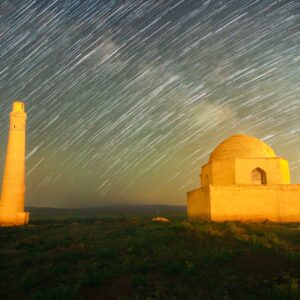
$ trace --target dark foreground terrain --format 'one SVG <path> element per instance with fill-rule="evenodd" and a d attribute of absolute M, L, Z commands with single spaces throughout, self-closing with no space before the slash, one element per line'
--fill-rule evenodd
<path fill-rule="evenodd" d="M 116 217 L 103 216 L 90 218 L 86 217 L 53 218 L 48 220 L 43 218 L 32 220 L 31 224 L 25 227 L 0 228 L 0 299 L 164 299 L 300 299 L 300 226 L 291 224 L 283 225 L 270 223 L 250 224 L 226 222 L 222 223 L 190 223 L 182 217 L 177 218 L 173 216 L 170 223 L 159 223 L 151 221 L 151 217 Z"/>

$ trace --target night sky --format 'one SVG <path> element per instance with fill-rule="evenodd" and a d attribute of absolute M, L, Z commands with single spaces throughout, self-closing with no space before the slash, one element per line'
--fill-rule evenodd
<path fill-rule="evenodd" d="M 236 133 L 245 133 L 262 139 L 274 148 L 277 154 L 290 160 L 293 183 L 300 182 L 300 4 L 298 0 L 268 1 L 160 0 L 86 1 L 66 0 L 6 1 L 0 0 L 0 159 L 2 175 L 7 140 L 8 116 L 13 99 L 25 101 L 28 114 L 27 139 L 27 183 L 26 206 L 79 207 L 127 203 L 152 204 L 186 204 L 186 192 L 199 186 L 199 173 L 201 166 L 207 162 L 209 153 L 224 139 Z"/>

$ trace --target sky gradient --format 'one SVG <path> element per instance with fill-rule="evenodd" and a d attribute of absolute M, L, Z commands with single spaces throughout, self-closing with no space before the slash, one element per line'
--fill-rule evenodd
<path fill-rule="evenodd" d="M 186 204 L 185 193 L 199 186 L 199 173 L 201 166 L 207 162 L 209 153 L 224 139 L 236 133 L 245 133 L 262 139 L 274 148 L 277 154 L 289 159 L 293 183 L 300 181 L 300 1 L 239 1 L 200 1 L 177 0 L 151 1 L 139 0 L 117 1 L 66 1 L 0 1 L 0 160 L 2 177 L 7 138 L 8 116 L 13 100 L 18 99 L 25 102 L 28 115 L 27 138 L 27 183 L 26 206 L 79 207 L 134 203 Z"/>

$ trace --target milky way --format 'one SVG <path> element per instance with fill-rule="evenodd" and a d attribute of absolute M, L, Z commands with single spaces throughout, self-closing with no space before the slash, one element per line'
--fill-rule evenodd
<path fill-rule="evenodd" d="M 172 0 L 154 1 L 138 0 L 114 1 L 27 0 L 25 1 L 0 1 L 0 108 L 1 168 L 3 168 L 8 126 L 8 116 L 13 99 L 25 101 L 28 114 L 27 139 L 27 205 L 67 207 L 105 205 L 119 203 L 152 203 L 185 204 L 185 192 L 198 187 L 200 167 L 207 161 L 210 151 L 225 138 L 236 133 L 245 133 L 262 139 L 273 147 L 278 155 L 289 159 L 294 183 L 300 179 L 300 1 L 292 1 L 229 1 Z"/>

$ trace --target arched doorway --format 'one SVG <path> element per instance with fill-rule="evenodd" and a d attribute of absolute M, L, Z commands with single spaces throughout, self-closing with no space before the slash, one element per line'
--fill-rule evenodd
<path fill-rule="evenodd" d="M 259 168 L 257 168 L 253 170 L 251 174 L 252 184 L 267 184 L 267 177 L 266 173 L 263 169 Z"/>

